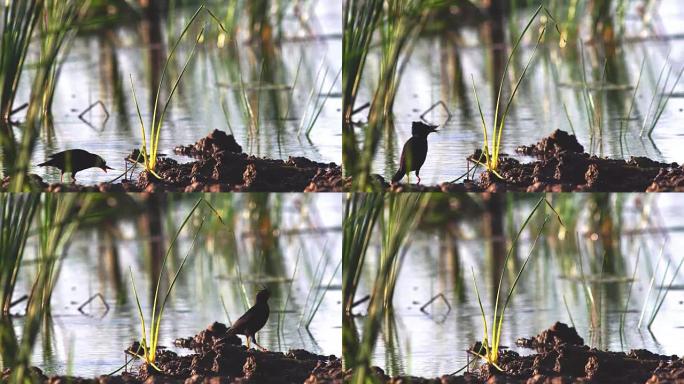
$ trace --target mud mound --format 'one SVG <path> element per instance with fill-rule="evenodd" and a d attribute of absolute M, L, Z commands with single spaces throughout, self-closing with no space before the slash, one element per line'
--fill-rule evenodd
<path fill-rule="evenodd" d="M 236 153 L 242 153 L 242 147 L 238 144 L 233 135 L 229 135 L 222 131 L 218 130 L 215 130 L 207 136 L 201 139 L 192 145 L 181 146 L 177 146 L 174 150 L 175 153 L 184 155 L 197 157 L 210 156 L 215 153 L 225 151 Z"/>
<path fill-rule="evenodd" d="M 563 344 L 576 345 L 580 346 L 584 345 L 584 341 L 577 333 L 574 327 L 570 327 L 564 323 L 556 322 L 553 326 L 548 329 L 541 332 L 540 334 L 533 338 L 521 338 L 517 340 L 516 344 L 527 348 L 552 348 Z"/>
<path fill-rule="evenodd" d="M 556 129 L 553 133 L 536 144 L 527 146 L 519 146 L 516 150 L 516 152 L 530 156 L 547 156 L 550 154 L 565 152 L 584 153 L 584 148 L 578 141 L 575 135 L 570 134 L 564 131 Z"/>

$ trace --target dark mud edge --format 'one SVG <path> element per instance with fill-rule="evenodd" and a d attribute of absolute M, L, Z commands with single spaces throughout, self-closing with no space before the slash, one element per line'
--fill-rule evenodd
<path fill-rule="evenodd" d="M 104 183 L 94 186 L 84 186 L 76 184 L 47 184 L 38 175 L 30 174 L 28 181 L 32 189 L 53 192 L 91 191 L 102 192 L 146 192 L 169 191 L 196 192 L 258 191 L 265 192 L 334 192 L 343 191 L 349 182 L 342 177 L 342 167 L 334 163 L 318 163 L 303 157 L 289 157 L 286 161 L 262 158 L 248 155 L 242 152 L 242 148 L 232 136 L 218 130 L 214 131 L 194 144 L 175 148 L 175 153 L 195 158 L 195 161 L 181 164 L 174 160 L 166 157 L 158 157 L 156 171 L 161 180 L 147 172 L 140 173 L 138 180 L 124 180 L 113 183 Z M 126 159 L 132 162 L 140 159 L 138 150 L 134 150 Z M 5 191 L 9 186 L 10 179 L 5 177 L 0 188 Z"/>
<path fill-rule="evenodd" d="M 220 323 L 214 323 L 194 337 L 175 340 L 177 346 L 193 350 L 192 354 L 180 356 L 171 351 L 163 349 L 159 350 L 156 364 L 163 371 L 159 372 L 143 364 L 138 371 L 109 376 L 102 376 L 91 379 L 61 376 L 47 377 L 37 368 L 33 368 L 34 382 L 47 383 L 89 383 L 107 384 L 112 383 L 182 383 L 186 384 L 205 383 L 270 383 L 343 384 L 342 360 L 334 356 L 317 355 L 303 350 L 291 350 L 286 353 L 274 352 L 264 352 L 246 349 L 237 336 L 226 336 L 227 327 Z M 7 381 L 10 371 L 4 371 L 0 377 L 0 382 Z M 128 350 L 135 350 L 139 346 L 135 342 Z"/>
<path fill-rule="evenodd" d="M 529 192 L 588 192 L 592 191 L 615 192 L 651 192 L 684 191 L 684 168 L 676 163 L 661 163 L 645 157 L 632 157 L 628 160 L 620 160 L 590 156 L 574 136 L 562 130 L 557 130 L 534 145 L 517 147 L 516 152 L 524 155 L 537 157 L 535 161 L 524 163 L 505 155 L 500 156 L 500 166 L 498 171 L 503 180 L 490 172 L 482 172 L 478 180 L 471 180 L 460 183 L 445 183 L 435 186 L 424 186 L 412 184 L 389 184 L 380 175 L 373 175 L 376 188 L 398 192 L 424 191 L 465 192 L 501 192 L 506 191 Z M 482 158 L 479 149 L 467 159 L 470 161 Z"/>
<path fill-rule="evenodd" d="M 438 378 L 402 377 L 389 377 L 378 367 L 373 367 L 372 372 L 380 382 L 396 384 L 402 383 L 425 384 L 499 383 L 552 384 L 579 383 L 606 383 L 610 384 L 639 383 L 655 384 L 666 383 L 684 383 L 684 360 L 674 356 L 667 356 L 655 354 L 646 350 L 632 350 L 628 353 L 603 351 L 585 346 L 582 338 L 578 336 L 574 328 L 558 322 L 549 329 L 532 338 L 520 338 L 516 344 L 533 349 L 537 352 L 527 356 L 521 356 L 514 351 L 502 350 L 499 363 L 503 373 L 487 363 L 471 372 L 459 375 L 445 375 Z M 353 372 L 348 371 L 344 374 L 350 378 Z"/>

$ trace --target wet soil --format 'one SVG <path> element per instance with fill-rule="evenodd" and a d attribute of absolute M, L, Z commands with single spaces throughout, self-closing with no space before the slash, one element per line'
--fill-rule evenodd
<path fill-rule="evenodd" d="M 576 137 L 564 131 L 556 130 L 551 135 L 532 145 L 518 147 L 515 151 L 522 155 L 535 157 L 534 161 L 525 163 L 506 155 L 500 155 L 498 172 L 501 178 L 489 171 L 482 172 L 478 179 L 455 183 L 443 183 L 439 185 L 427 186 L 411 184 L 389 184 L 380 175 L 374 175 L 377 188 L 397 192 L 432 191 L 455 192 L 501 192 L 505 191 L 540 192 L 584 192 L 593 191 L 616 192 L 646 192 L 684 191 L 684 168 L 676 163 L 663 163 L 644 157 L 634 157 L 624 160 L 597 157 L 586 153 Z M 483 158 L 481 151 L 477 149 L 467 160 L 473 162 Z"/>
<path fill-rule="evenodd" d="M 437 378 L 399 377 L 389 377 L 380 368 L 374 367 L 373 372 L 381 382 L 395 384 L 408 382 L 425 384 L 430 383 L 515 383 L 538 384 L 589 383 L 646 383 L 650 384 L 663 383 L 684 383 L 684 360 L 675 356 L 659 355 L 642 349 L 629 351 L 628 353 L 603 351 L 585 345 L 583 340 L 571 326 L 558 322 L 535 337 L 518 339 L 517 344 L 522 347 L 532 349 L 533 354 L 522 356 L 514 351 L 502 349 L 498 365 L 503 371 L 485 362 L 469 372 L 457 375 L 447 375 Z M 470 349 L 476 352 L 480 343 L 475 343 Z M 347 377 L 351 377 L 352 372 L 346 371 Z"/>
<path fill-rule="evenodd" d="M 214 131 L 194 144 L 175 147 L 176 154 L 192 157 L 195 161 L 180 163 L 165 156 L 158 156 L 157 160 L 156 173 L 160 178 L 146 171 L 141 172 L 137 180 L 125 179 L 111 183 L 104 183 L 94 186 L 84 186 L 77 183 L 46 184 L 40 176 L 33 174 L 29 175 L 28 183 L 31 189 L 52 192 L 94 191 L 99 192 L 146 192 L 169 191 L 198 192 L 256 191 L 263 192 L 336 192 L 349 189 L 349 180 L 342 177 L 342 167 L 334 163 L 319 163 L 303 157 L 290 157 L 286 160 L 279 160 L 255 157 L 244 153 L 234 137 L 218 130 Z M 125 159 L 140 170 L 141 157 L 139 150 L 135 150 Z M 11 181 L 8 176 L 0 184 L 0 190 L 7 190 Z"/>
<path fill-rule="evenodd" d="M 156 364 L 160 371 L 143 363 L 137 370 L 116 375 L 99 377 L 90 379 L 60 376 L 47 377 L 37 368 L 32 368 L 37 382 L 48 383 L 129 383 L 133 384 L 144 383 L 183 383 L 187 384 L 202 383 L 270 383 L 343 384 L 342 360 L 332 355 L 328 356 L 318 355 L 301 349 L 290 350 L 286 353 L 254 350 L 241 345 L 241 340 L 236 336 L 228 336 L 226 325 L 219 323 L 215 323 L 193 337 L 176 340 L 175 345 L 193 351 L 186 355 L 179 355 L 172 351 L 163 348 L 159 349 Z M 140 348 L 139 344 L 134 343 L 125 351 L 134 353 Z M 10 372 L 3 372 L 0 376 L 0 382 L 7 380 Z"/>

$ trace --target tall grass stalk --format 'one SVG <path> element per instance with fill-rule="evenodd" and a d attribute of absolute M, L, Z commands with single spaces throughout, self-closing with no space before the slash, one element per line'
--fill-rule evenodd
<path fill-rule="evenodd" d="M 410 58 L 416 41 L 419 34 L 423 29 L 428 20 L 429 13 L 432 7 L 442 3 L 438 0 L 385 0 L 384 13 L 384 22 L 378 25 L 380 53 L 380 60 L 377 84 L 372 96 L 368 118 L 368 123 L 364 130 L 363 145 L 358 164 L 354 166 L 354 182 L 359 189 L 365 189 L 370 182 L 370 178 L 373 160 L 378 149 L 383 132 L 389 132 L 393 130 L 393 107 L 404 69 Z"/>
<path fill-rule="evenodd" d="M 631 297 L 633 284 L 636 278 L 636 274 L 638 270 L 638 265 L 640 257 L 640 247 L 637 252 L 637 257 L 635 262 L 634 269 L 629 285 L 627 297 L 625 301 L 625 306 L 621 315 L 620 320 L 620 325 L 619 329 L 621 335 L 624 331 L 624 328 L 626 316 L 629 308 L 629 302 Z"/>
<path fill-rule="evenodd" d="M 64 56 L 77 30 L 78 20 L 84 15 L 90 0 L 44 0 L 40 8 L 40 15 L 38 25 L 41 33 L 39 47 L 39 58 L 34 75 L 26 116 L 26 122 L 21 127 L 21 138 L 18 150 L 9 150 L 10 173 L 13 177 L 10 190 L 19 191 L 25 189 L 24 182 L 36 141 L 39 136 L 41 126 L 50 127 L 52 121 L 51 112 L 57 81 Z M 9 134 L 3 140 L 7 146 L 15 144 L 13 135 Z M 14 3 L 28 3 L 31 1 L 24 1 Z"/>
<path fill-rule="evenodd" d="M 292 291 L 292 287 L 294 282 L 301 255 L 301 249 L 300 249 L 294 266 L 292 275 L 289 283 L 287 289 L 287 295 L 280 312 L 278 313 L 277 326 L 279 338 L 282 333 L 282 329 L 285 316 Z M 225 309 L 225 303 L 224 306 Z"/>
<path fill-rule="evenodd" d="M 680 69 L 671 85 L 669 84 L 673 68 L 668 64 L 669 54 L 667 59 L 665 60 L 656 84 L 656 88 L 643 122 L 640 136 L 646 136 L 651 137 L 656 126 L 666 107 L 668 102 L 672 95 L 681 78 L 684 73 L 684 66 Z M 667 66 L 667 74 L 661 86 L 661 78 Z"/>
<path fill-rule="evenodd" d="M 430 198 L 430 194 L 409 194 L 400 196 L 391 195 L 387 198 L 385 211 L 380 221 L 382 241 L 382 249 L 380 255 L 380 268 L 383 273 L 388 273 L 386 284 L 382 285 L 382 298 L 384 307 L 387 311 L 393 307 L 393 298 L 404 254 L 401 250 L 407 248 L 411 233 L 421 218 Z M 378 292 L 374 287 L 373 296 Z"/>
<path fill-rule="evenodd" d="M 624 135 L 625 129 L 631 119 L 631 115 L 636 101 L 637 92 L 641 83 L 641 79 L 645 65 L 646 60 L 645 56 L 641 64 L 639 73 L 632 95 L 628 110 L 626 114 L 623 118 L 621 122 L 620 128 L 620 132 L 621 142 Z"/>
<path fill-rule="evenodd" d="M 582 251 L 579 242 L 579 235 L 576 235 L 577 243 L 578 263 L 580 270 L 580 277 L 585 297 L 585 301 L 590 318 L 590 329 L 595 331 L 600 329 L 601 313 L 601 307 L 591 286 L 587 282 L 587 277 L 584 271 L 584 263 L 582 255 Z"/>
<path fill-rule="evenodd" d="M 38 378 L 34 377 L 30 368 L 33 349 L 40 332 L 40 326 L 50 311 L 50 301 L 59 273 L 60 252 L 65 249 L 69 239 L 77 227 L 88 208 L 88 198 L 83 199 L 81 194 L 47 194 L 43 195 L 35 194 L 0 194 L 0 253 L 0 287 L 2 294 L 3 313 L 0 317 L 0 356 L 4 367 L 12 371 L 5 379 L 12 383 L 36 383 Z M 37 273 L 32 284 L 24 318 L 21 336 L 16 334 L 9 313 L 12 296 L 23 257 L 27 239 L 31 236 L 30 228 L 38 213 L 39 252 L 37 260 Z"/>
<path fill-rule="evenodd" d="M 519 78 L 516 82 L 506 103 L 500 116 L 500 110 L 502 107 L 502 95 L 505 81 L 508 74 L 508 69 L 513 59 L 524 36 L 543 8 L 541 4 L 536 10 L 517 39 L 503 69 L 496 100 L 492 127 L 491 145 L 489 138 L 488 129 L 476 89 L 474 79 L 472 79 L 474 92 L 481 120 L 483 135 L 483 152 L 485 157 L 485 161 L 484 165 L 486 169 L 501 178 L 497 171 L 499 156 L 502 145 L 502 140 L 506 119 L 514 98 L 520 85 L 526 74 L 528 69 L 543 38 L 546 27 L 544 26 L 537 40 L 533 51 Z"/>
<path fill-rule="evenodd" d="M 664 302 L 667 295 L 672 288 L 674 282 L 678 275 L 681 268 L 684 263 L 684 256 L 681 260 L 675 269 L 673 273 L 672 277 L 668 285 L 666 286 L 662 284 L 660 285 L 656 299 L 653 306 L 647 327 L 650 330 Z M 664 283 L 667 271 L 667 267 L 663 277 L 663 281 Z"/>
<path fill-rule="evenodd" d="M 343 87 L 344 107 L 343 118 L 346 124 L 351 122 L 352 113 L 359 90 L 364 69 L 372 40 L 383 10 L 383 0 L 368 1 L 364 0 L 345 0 L 343 5 L 344 19 L 343 60 Z"/>
<path fill-rule="evenodd" d="M 27 0 L 23 1 L 5 1 L 2 28 L 2 37 L 0 41 L 0 82 L 2 89 L 0 96 L 0 110 L 2 121 L 7 123 L 10 118 L 29 47 L 35 27 L 43 10 L 44 0 Z"/>
<path fill-rule="evenodd" d="M 3 152 L 3 163 L 8 169 L 9 174 L 15 174 L 15 164 L 18 154 L 14 131 L 10 121 L 14 104 L 29 48 L 36 25 L 43 10 L 44 0 L 5 1 L 0 42 L 0 100 L 0 142 Z"/>
<path fill-rule="evenodd" d="M 51 297 L 58 280 L 65 251 L 72 236 L 88 213 L 94 196 L 87 194 L 53 194 L 47 193 L 43 195 L 43 200 L 39 211 L 40 227 L 38 233 L 39 241 L 38 274 L 44 274 L 46 280 L 40 288 L 34 285 L 29 300 L 34 300 L 38 289 L 44 290 L 38 297 L 42 300 L 41 304 L 44 312 L 50 315 L 51 311 L 50 306 Z"/>
<path fill-rule="evenodd" d="M 45 121 L 50 119 L 57 81 L 61 68 L 62 61 L 78 29 L 78 24 L 87 10 L 91 0 L 45 0 L 45 5 L 39 26 L 42 36 L 40 48 L 40 60 L 38 70 L 34 79 L 32 90 L 31 102 L 27 113 L 28 120 L 36 119 L 39 115 Z"/>
<path fill-rule="evenodd" d="M 195 39 L 190 53 L 178 76 L 172 84 L 171 90 L 163 105 L 161 103 L 161 92 L 169 70 L 169 64 L 174 58 L 178 47 L 183 39 L 188 33 L 191 27 L 198 18 L 202 11 L 206 11 L 211 18 L 216 21 L 221 29 L 226 32 L 221 23 L 212 12 L 211 12 L 202 4 L 189 20 L 179 37 L 173 46 L 165 63 L 163 68 L 156 93 L 151 120 L 149 124 L 150 129 L 149 144 L 143 119 L 134 86 L 132 76 L 130 80 L 132 91 L 141 129 L 143 140 L 141 151 L 143 157 L 145 169 L 159 179 L 161 177 L 155 172 L 157 161 L 158 148 L 161 131 L 168 108 L 175 93 L 194 55 L 196 49 L 203 37 L 205 29 L 204 26 Z"/>
<path fill-rule="evenodd" d="M 33 352 L 46 312 L 42 304 L 47 299 L 43 296 L 48 290 L 44 289 L 49 283 L 49 276 L 45 273 L 39 273 L 35 278 L 33 285 L 36 293 L 33 300 L 29 300 L 23 320 L 23 325 L 21 329 L 21 335 L 17 335 L 11 317 L 5 316 L 0 317 L 0 355 L 3 369 L 9 369 L 9 376 L 3 378 L 7 383 L 30 384 L 39 382 L 39 378 L 35 377 L 31 369 L 31 360 Z"/>
<path fill-rule="evenodd" d="M 354 128 L 351 122 L 355 103 L 360 87 L 362 77 L 373 36 L 381 16 L 383 7 L 383 0 L 345 0 L 343 7 L 344 24 L 342 82 L 343 102 L 343 163 L 347 174 L 356 174 L 356 169 L 359 152 L 358 145 Z"/>
<path fill-rule="evenodd" d="M 149 332 L 149 338 L 145 319 L 131 268 L 129 272 L 136 300 L 137 307 L 141 325 L 141 346 L 144 354 L 136 356 L 158 371 L 161 371 L 155 364 L 156 358 L 156 354 L 159 341 L 159 336 L 164 309 L 173 288 L 185 264 L 190 253 L 194 247 L 199 233 L 204 223 L 203 218 L 194 235 L 192 243 L 174 275 L 164 296 L 160 297 L 160 289 L 161 283 L 169 256 L 181 232 L 199 206 L 204 200 L 200 199 L 195 204 L 183 221 L 181 225 L 176 232 L 163 259 L 161 267 L 161 272 L 157 280 L 151 312 Z"/>
<path fill-rule="evenodd" d="M 29 237 L 32 222 L 40 203 L 40 194 L 20 194 L 0 193 L 0 256 L 0 301 L 1 317 L 9 315 L 13 296 L 26 244 Z"/>
<path fill-rule="evenodd" d="M 376 222 L 383 208 L 384 195 L 379 193 L 355 193 L 346 195 L 343 226 L 343 303 L 345 316 L 351 315 L 356 293 L 361 277 L 365 261 L 367 250 L 371 240 Z"/>
<path fill-rule="evenodd" d="M 381 330 L 383 317 L 391 312 L 392 300 L 396 283 L 405 252 L 401 252 L 402 247 L 406 247 L 409 235 L 420 220 L 431 197 L 430 194 L 405 193 L 386 195 L 385 207 L 382 216 L 381 246 L 379 267 L 373 283 L 367 317 L 364 323 L 363 339 L 359 340 L 347 332 L 345 336 L 345 357 L 346 363 L 354 372 L 351 383 L 360 384 L 369 381 L 371 358 L 376 342 Z"/>
<path fill-rule="evenodd" d="M 640 314 L 639 321 L 637 327 L 640 329 L 646 312 L 646 307 L 651 295 L 654 286 L 657 273 L 659 269 L 660 264 L 664 258 L 664 254 L 665 242 L 661 247 L 658 258 L 656 262 L 656 265 L 650 280 L 648 289 L 646 293 Z"/>
<path fill-rule="evenodd" d="M 304 133 L 308 138 L 322 112 L 326 102 L 330 96 L 335 85 L 340 75 L 341 71 L 340 69 L 334 77 L 326 94 L 324 93 L 324 89 L 326 81 L 328 78 L 329 69 L 327 67 L 321 78 L 320 76 L 321 70 L 320 68 L 313 84 L 319 84 L 318 87 L 312 87 L 307 104 L 304 117 L 301 119 L 298 134 Z M 325 65 L 322 62 L 321 68 Z"/>
<path fill-rule="evenodd" d="M 504 319 L 505 311 L 515 291 L 516 286 L 530 259 L 533 253 L 537 243 L 549 218 L 548 214 L 539 229 L 528 254 L 516 275 L 503 302 L 501 293 L 504 279 L 508 271 L 508 263 L 524 230 L 538 209 L 545 203 L 554 213 L 561 224 L 561 219 L 546 198 L 542 197 L 537 203 L 529 214 L 516 235 L 505 257 L 497 289 L 492 318 L 492 323 L 491 334 L 489 331 L 486 314 L 483 307 L 480 294 L 477 285 L 474 269 L 472 271 L 472 276 L 481 313 L 484 328 L 484 332 L 482 344 L 485 350 L 484 354 L 478 354 L 497 369 L 502 370 L 498 365 L 500 344 L 502 332 L 504 327 Z"/>
<path fill-rule="evenodd" d="M 650 330 L 662 306 L 667 295 L 671 289 L 675 281 L 684 262 L 684 256 L 676 267 L 668 284 L 666 282 L 671 263 L 668 259 L 660 282 L 652 305 L 648 315 L 646 326 Z M 646 314 L 646 308 L 650 298 L 657 277 L 659 266 L 664 257 L 664 251 L 665 243 L 661 248 L 660 255 L 656 263 L 656 267 L 654 271 L 649 284 L 649 288 L 645 297 L 640 316 L 638 327 L 641 328 Z"/>
<path fill-rule="evenodd" d="M 313 301 L 306 321 L 305 328 L 309 329 L 310 325 L 319 309 L 326 294 L 330 289 L 335 278 L 338 274 L 339 269 L 342 263 L 341 258 L 329 279 L 327 285 L 323 286 L 323 275 L 322 275 L 316 290 L 316 294 Z"/>

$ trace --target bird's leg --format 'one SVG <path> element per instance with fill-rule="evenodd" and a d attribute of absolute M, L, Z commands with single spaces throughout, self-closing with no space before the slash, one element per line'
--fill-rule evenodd
<path fill-rule="evenodd" d="M 75 184 L 76 183 L 75 174 L 72 174 L 72 184 Z"/>
<path fill-rule="evenodd" d="M 263 352 L 267 352 L 268 351 L 267 349 L 263 347 L 258 344 L 255 337 L 253 335 L 252 337 L 253 341 L 256 346 Z"/>
<path fill-rule="evenodd" d="M 63 178 L 64 174 L 62 171 L 60 174 L 60 183 L 63 183 Z"/>
<path fill-rule="evenodd" d="M 419 174 L 419 169 L 418 171 L 417 169 L 416 174 L 418 180 L 417 185 L 420 185 L 421 181 Z"/>
<path fill-rule="evenodd" d="M 249 350 L 250 348 L 250 337 L 251 336 L 247 335 L 246 340 L 247 349 Z"/>

